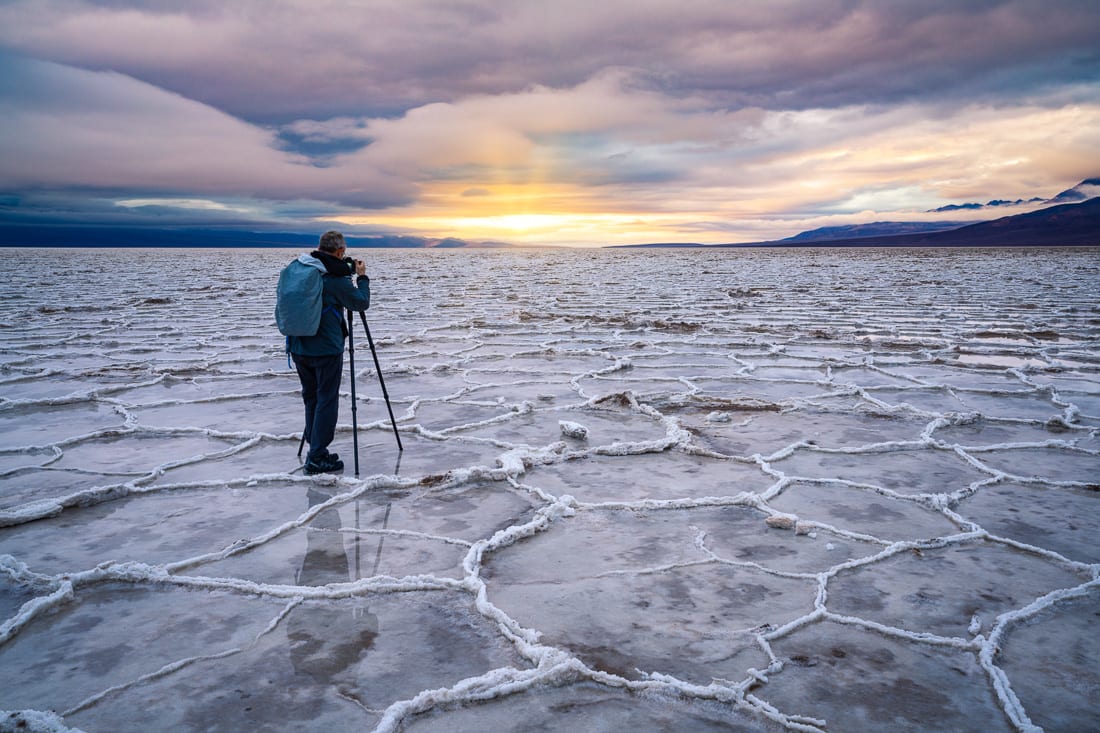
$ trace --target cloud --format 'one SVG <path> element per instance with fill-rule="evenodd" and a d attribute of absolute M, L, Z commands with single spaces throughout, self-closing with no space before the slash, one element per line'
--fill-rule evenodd
<path fill-rule="evenodd" d="M 931 209 L 951 201 L 972 199 L 996 183 L 996 194 L 1028 195 L 1045 175 L 1052 187 L 1093 174 L 1087 163 L 1100 157 L 1100 104 L 941 107 L 931 104 L 778 111 L 761 109 L 715 110 L 704 95 L 674 97 L 634 85 L 629 73 L 611 69 L 567 90 L 536 86 L 511 94 L 473 96 L 453 103 L 432 103 L 395 118 L 341 118 L 297 121 L 275 128 L 253 125 L 202 104 L 113 72 L 92 72 L 39 61 L 0 56 L 0 114 L 6 133 L 0 140 L 0 190 L 85 189 L 125 197 L 133 190 L 147 196 L 325 202 L 318 209 L 408 207 L 421 195 L 458 182 L 457 198 L 470 202 L 469 190 L 493 191 L 500 185 L 559 190 L 563 204 L 589 211 L 710 213 L 744 217 L 899 208 L 908 199 L 912 210 Z M 1051 129 L 1072 131 L 1049 140 Z M 1042 172 L 1052 167 L 1061 178 Z"/>
<path fill-rule="evenodd" d="M 1100 17 L 1086 1 L 883 2 L 832 0 L 810 3 L 730 3 L 723 0 L 526 3 L 462 2 L 361 3 L 342 0 L 168 4 L 160 1 L 16 0 L 0 4 L 0 43 L 20 54 L 0 54 L 0 128 L 0 214 L 184 223 L 201 220 L 299 227 L 321 216 L 385 231 L 478 238 L 454 227 L 485 226 L 485 237 L 503 237 L 495 223 L 519 238 L 541 224 L 573 237 L 655 235 L 666 241 L 688 232 L 754 239 L 787 236 L 802 222 L 856 223 L 859 217 L 912 214 L 963 202 L 1047 196 L 1095 173 L 1090 162 L 1100 158 L 1100 56 Z"/>
<path fill-rule="evenodd" d="M 19 190 L 78 188 L 210 196 L 225 195 L 287 200 L 313 197 L 366 207 L 388 206 L 408 202 L 416 187 L 397 176 L 366 168 L 331 170 L 317 168 L 307 157 L 283 151 L 271 130 L 241 121 L 217 110 L 114 72 L 92 72 L 52 63 L 0 55 L 0 122 L 5 132 L 0 138 L 0 189 Z"/>
<path fill-rule="evenodd" d="M 436 102 L 451 102 L 475 95 L 514 94 L 534 85 L 570 89 L 610 68 L 629 69 L 638 82 L 673 96 L 704 94 L 719 106 L 797 109 L 892 102 L 920 97 L 975 98 L 1009 93 L 1024 95 L 1069 83 L 1096 80 L 1100 68 L 1095 39 L 1100 36 L 1100 16 L 1091 0 L 986 0 L 971 2 L 878 2 L 874 0 L 824 0 L 812 3 L 732 3 L 722 0 L 676 3 L 659 0 L 561 0 L 552 4 L 470 0 L 463 2 L 360 3 L 353 0 L 241 0 L 228 4 L 205 0 L 184 5 L 155 2 L 104 3 L 91 0 L 18 0 L 0 5 L 0 44 L 38 57 L 93 69 L 113 69 L 253 121 L 282 122 L 302 117 L 391 116 Z"/>
<path fill-rule="evenodd" d="M 919 222 L 926 210 L 978 191 L 1048 194 L 1089 174 L 1100 153 L 1100 104 L 1051 105 L 1042 100 L 1006 108 L 977 104 L 946 108 L 938 103 L 791 111 L 743 110 L 731 112 L 710 110 L 704 98 L 673 98 L 632 87 L 623 76 L 610 73 L 568 90 L 532 89 L 519 94 L 472 98 L 387 122 L 385 130 L 373 120 L 367 129 L 380 132 L 376 143 L 360 153 L 367 157 L 384 152 L 387 162 L 415 171 L 426 196 L 401 210 L 406 224 L 426 236 L 484 226 L 475 237 L 505 237 L 490 227 L 507 227 L 509 236 L 533 239 L 538 225 L 554 231 L 538 241 L 563 241 L 565 236 L 610 238 L 642 234 L 650 240 L 675 241 L 694 231 L 712 234 L 708 241 L 783 237 L 796 233 L 804 222 L 843 224 L 883 218 L 878 212 L 893 212 Z M 431 155 L 421 158 L 422 136 L 444 129 L 461 129 L 453 138 L 436 140 Z M 1078 161 L 1075 170 L 1050 172 L 1050 159 Z M 497 149 L 483 143 L 503 136 L 517 143 Z M 464 194 L 471 189 L 492 190 L 493 196 L 482 199 Z M 1050 130 L 1072 131 L 1052 139 Z"/>

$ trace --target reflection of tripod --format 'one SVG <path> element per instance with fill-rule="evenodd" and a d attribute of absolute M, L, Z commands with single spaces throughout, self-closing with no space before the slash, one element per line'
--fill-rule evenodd
<path fill-rule="evenodd" d="M 294 606 L 286 621 L 290 659 L 295 670 L 311 677 L 318 684 L 327 687 L 356 689 L 356 668 L 373 644 L 379 632 L 379 618 L 369 610 L 360 591 L 352 608 L 350 624 L 345 603 L 334 598 L 305 601 Z M 295 578 L 296 584 L 314 587 L 347 583 L 351 569 L 341 530 L 343 523 L 337 506 L 329 506 L 318 513 L 306 528 L 306 550 Z M 306 490 L 310 507 L 329 501 L 332 496 L 312 486 Z M 354 581 L 360 578 L 357 532 L 356 537 L 356 564 Z"/>

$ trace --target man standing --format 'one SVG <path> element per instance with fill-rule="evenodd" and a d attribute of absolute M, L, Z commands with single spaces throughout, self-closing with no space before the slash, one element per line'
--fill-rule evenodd
<path fill-rule="evenodd" d="M 307 255 L 301 255 L 298 261 L 322 271 L 322 314 L 317 334 L 310 336 L 288 336 L 287 348 L 294 362 L 300 379 L 305 410 L 305 437 L 310 446 L 304 469 L 307 474 L 338 472 L 345 466 L 337 454 L 327 451 L 334 437 L 338 414 L 344 344 L 348 329 L 343 308 L 360 312 L 369 308 L 370 298 L 369 282 L 363 260 L 345 261 L 346 246 L 344 237 L 339 231 L 328 231 L 321 236 L 318 249 Z M 352 274 L 357 275 L 357 282 L 353 285 Z"/>

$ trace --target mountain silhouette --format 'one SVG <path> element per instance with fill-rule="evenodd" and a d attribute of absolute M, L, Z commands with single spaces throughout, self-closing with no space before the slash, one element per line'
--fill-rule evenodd
<path fill-rule="evenodd" d="M 1100 246 L 1100 196 L 1081 203 L 1056 205 L 1028 213 L 1013 215 L 943 231 L 881 236 L 785 240 L 755 243 L 755 246 L 812 246 L 907 247 L 948 246 L 971 247 L 1014 246 Z M 749 245 L 714 245 L 722 247 L 753 246 Z"/>

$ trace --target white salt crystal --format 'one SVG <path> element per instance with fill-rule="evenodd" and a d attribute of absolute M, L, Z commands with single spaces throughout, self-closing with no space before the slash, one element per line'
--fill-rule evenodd
<path fill-rule="evenodd" d="M 588 429 L 584 426 L 574 422 L 562 420 L 559 424 L 562 434 L 568 437 L 582 440 L 586 440 L 588 436 Z"/>
<path fill-rule="evenodd" d="M 84 733 L 78 729 L 66 727 L 62 718 L 51 711 L 45 712 L 33 710 L 24 710 L 11 712 L 4 711 L 0 724 L 5 724 L 4 730 L 24 730 L 36 733 Z"/>
<path fill-rule="evenodd" d="M 769 527 L 781 529 L 792 529 L 796 527 L 797 521 L 797 517 L 790 515 L 777 514 L 768 517 L 765 521 Z"/>

